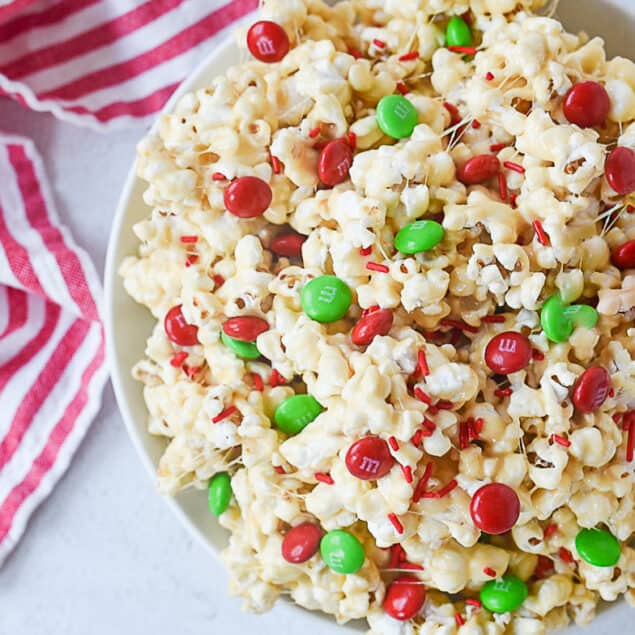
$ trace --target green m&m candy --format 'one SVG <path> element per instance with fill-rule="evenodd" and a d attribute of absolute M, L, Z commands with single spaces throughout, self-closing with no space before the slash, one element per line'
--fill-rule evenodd
<path fill-rule="evenodd" d="M 358 539 L 349 532 L 342 530 L 334 530 L 327 533 L 322 539 L 320 543 L 320 551 L 323 560 L 329 568 L 337 573 L 344 574 L 352 574 L 357 572 L 362 566 L 365 560 L 365 553 L 362 545 Z"/>
<path fill-rule="evenodd" d="M 226 347 L 233 351 L 236 356 L 242 359 L 252 360 L 260 357 L 260 353 L 255 343 L 243 341 L 233 338 L 221 331 L 221 341 Z"/>
<path fill-rule="evenodd" d="M 323 323 L 335 322 L 343 317 L 347 312 L 351 304 L 352 296 L 350 289 L 345 282 L 333 275 L 323 275 L 312 280 L 302 289 L 301 302 L 303 310 L 311 319 Z"/>
<path fill-rule="evenodd" d="M 541 310 L 541 325 L 548 339 L 558 343 L 567 341 L 573 332 L 575 326 L 581 326 L 587 328 L 593 328 L 597 323 L 599 317 L 597 312 L 594 308 L 587 305 L 575 305 L 567 306 L 562 300 L 559 294 L 555 294 L 545 301 Z"/>
<path fill-rule="evenodd" d="M 208 487 L 208 505 L 212 514 L 219 516 L 228 508 L 232 493 L 231 482 L 228 472 L 220 472 L 210 479 Z"/>
<path fill-rule="evenodd" d="M 410 136 L 418 122 L 418 114 L 416 109 L 410 101 L 401 95 L 387 95 L 380 100 L 377 106 L 376 117 L 379 128 L 387 135 L 396 139 L 402 139 Z"/>
<path fill-rule="evenodd" d="M 490 611 L 494 613 L 505 613 L 515 610 L 521 606 L 528 594 L 528 590 L 526 584 L 520 579 L 513 575 L 506 575 L 501 578 L 487 582 L 482 588 L 480 592 L 480 599 L 483 606 Z"/>
<path fill-rule="evenodd" d="M 619 561 L 621 554 L 621 549 L 619 541 L 608 531 L 601 529 L 582 529 L 576 537 L 575 542 L 576 549 L 580 557 L 590 564 L 599 567 L 613 567 Z"/>
<path fill-rule="evenodd" d="M 274 422 L 279 429 L 287 434 L 292 435 L 298 434 L 322 412 L 323 408 L 315 398 L 309 395 L 302 394 L 290 397 L 281 402 L 277 407 L 274 413 Z"/>
<path fill-rule="evenodd" d="M 472 45 L 472 34 L 469 26 L 460 16 L 455 16 L 450 19 L 446 28 L 446 43 L 447 47 L 454 46 L 468 47 Z"/>
<path fill-rule="evenodd" d="M 442 226 L 435 221 L 429 220 L 418 220 L 403 227 L 396 235 L 394 241 L 395 248 L 400 252 L 406 254 L 414 254 L 430 250 L 442 241 L 444 234 L 444 230 Z"/>

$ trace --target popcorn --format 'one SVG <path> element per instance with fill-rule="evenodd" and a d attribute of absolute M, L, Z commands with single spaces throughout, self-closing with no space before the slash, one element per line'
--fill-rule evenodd
<path fill-rule="evenodd" d="M 292 42 L 290 52 L 275 65 L 250 59 L 182 99 L 138 147 L 137 174 L 148 184 L 143 196 L 151 212 L 133 228 L 141 244 L 119 267 L 125 288 L 158 321 L 132 374 L 144 385 L 149 432 L 166 442 L 158 467 L 158 488 L 169 495 L 187 488 L 204 489 L 215 473 L 229 472 L 234 499 L 218 520 L 232 534 L 222 556 L 230 571 L 230 588 L 252 612 L 267 611 L 283 593 L 306 608 L 328 612 L 340 622 L 366 617 L 373 635 L 542 635 L 573 620 L 582 625 L 592 620 L 598 599 L 635 601 L 635 551 L 627 545 L 635 532 L 635 463 L 629 457 L 629 412 L 635 409 L 635 274 L 615 259 L 615 252 L 635 235 L 629 200 L 609 187 L 604 168 L 608 142 L 635 149 L 635 64 L 623 58 L 606 59 L 603 41 L 566 33 L 557 21 L 532 15 L 544 0 L 353 0 L 329 6 L 320 0 L 262 1 L 262 15 L 281 24 Z M 318 553 L 296 565 L 280 555 L 285 533 L 302 522 L 351 532 L 362 544 L 367 558 L 359 571 L 346 575 L 331 571 Z M 483 539 L 471 512 L 472 496 L 490 482 L 516 491 L 521 511 L 508 536 Z M 612 107 L 602 130 L 570 123 L 563 114 L 563 98 L 573 85 L 589 77 L 605 86 Z M 351 306 L 336 323 L 315 322 L 303 311 L 303 288 L 324 273 L 338 277 L 351 289 Z M 597 305 L 598 321 L 594 328 L 577 327 L 565 342 L 550 342 L 540 325 L 543 302 L 557 292 L 565 304 Z M 397 621 L 381 608 L 392 569 L 402 567 L 427 587 L 427 600 L 413 620 Z M 529 595 L 518 610 L 499 615 L 465 604 L 489 581 L 510 572 L 528 583 Z M 255 175 L 271 188 L 272 203 L 262 216 L 246 219 L 227 212 L 224 200 L 228 181 Z M 511 330 L 526 335 L 533 351 L 530 364 L 508 375 L 496 375 L 483 358 L 493 336 Z M 376 114 L 380 98 L 400 90 L 417 110 L 418 122 L 408 139 L 391 139 L 380 130 Z M 575 551 L 578 531 L 605 525 L 621 544 L 619 563 L 610 567 L 594 567 Z M 255 337 L 258 359 L 239 357 L 222 342 L 223 322 L 238 315 L 263 318 L 270 328 Z M 376 481 L 356 478 L 346 464 L 353 443 L 368 435 L 386 450 L 387 471 Z M 330 189 L 320 182 L 318 164 L 325 143 L 344 138 L 355 150 L 349 177 Z M 434 220 L 444 227 L 443 241 L 425 252 L 403 254 L 395 248 L 396 233 L 416 220 Z M 608 369 L 611 392 L 589 413 L 573 405 L 578 378 L 592 364 Z M 291 435 L 276 424 L 276 409 L 289 398 L 305 392 L 317 400 L 322 411 Z M 470 10 L 478 49 L 472 57 L 445 48 L 441 27 L 447 18 Z M 500 176 L 468 186 L 457 179 L 457 166 L 480 154 L 494 154 L 500 162 Z M 392 324 L 361 347 L 352 343 L 351 329 L 378 309 L 391 311 Z M 164 330 L 165 315 L 175 306 L 197 334 L 195 344 L 181 345 Z M 293 230 L 305 236 L 300 253 L 274 254 L 272 240 Z M 554 569 L 538 576 L 539 556 L 550 558 Z M 403 551 L 403 562 L 392 561 L 397 544 Z"/>

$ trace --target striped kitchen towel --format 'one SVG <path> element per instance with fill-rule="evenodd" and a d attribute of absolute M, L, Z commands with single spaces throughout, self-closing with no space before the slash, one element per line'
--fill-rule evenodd
<path fill-rule="evenodd" d="M 18 541 L 34 508 L 46 497 L 65 470 L 100 405 L 101 395 L 107 376 L 102 325 L 99 318 L 100 284 L 93 264 L 61 225 L 37 150 L 29 140 L 0 130 L 0 565 Z M 0 97 L 13 98 L 26 107 L 50 113 L 69 122 L 106 131 L 111 128 L 147 124 L 186 75 L 218 41 L 221 31 L 257 7 L 257 0 L 145 0 L 0 0 Z"/>

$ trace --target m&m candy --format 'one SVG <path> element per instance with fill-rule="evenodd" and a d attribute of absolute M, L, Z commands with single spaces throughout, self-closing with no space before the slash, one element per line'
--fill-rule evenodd
<path fill-rule="evenodd" d="M 286 233 L 277 236 L 271 240 L 269 247 L 275 255 L 291 258 L 299 258 L 302 254 L 302 246 L 306 240 L 306 236 L 294 233 Z"/>
<path fill-rule="evenodd" d="M 329 532 L 321 539 L 320 546 L 320 550 L 322 558 L 327 566 L 336 573 L 345 574 L 355 574 L 362 566 L 365 559 L 365 553 L 362 545 L 358 539 L 352 534 L 343 530 L 334 530 Z"/>
<path fill-rule="evenodd" d="M 568 340 L 576 326 L 581 326 L 589 329 L 594 327 L 597 323 L 599 316 L 597 312 L 593 307 L 586 305 L 574 305 L 568 306 L 562 302 L 559 294 L 555 294 L 545 301 L 541 310 L 541 325 L 548 339 L 554 342 L 564 342 Z"/>
<path fill-rule="evenodd" d="M 563 113 L 568 121 L 583 128 L 603 125 L 608 116 L 610 108 L 610 98 L 603 85 L 592 81 L 586 81 L 574 85 L 566 94 L 563 105 Z"/>
<path fill-rule="evenodd" d="M 574 386 L 572 400 L 577 410 L 584 413 L 588 413 L 592 412 L 601 406 L 608 396 L 610 389 L 610 377 L 608 372 L 603 366 L 593 366 L 584 371 L 577 380 Z"/>
<path fill-rule="evenodd" d="M 608 531 L 601 529 L 582 529 L 577 535 L 575 541 L 576 550 L 581 558 L 593 566 L 602 567 L 611 567 L 617 564 L 621 556 L 621 549 L 619 541 Z"/>
<path fill-rule="evenodd" d="M 485 362 L 492 371 L 499 374 L 508 374 L 517 372 L 527 367 L 531 360 L 532 352 L 531 344 L 526 335 L 513 331 L 506 331 L 495 336 L 491 339 L 486 348 L 484 354 Z"/>
<path fill-rule="evenodd" d="M 377 106 L 376 117 L 379 128 L 387 135 L 396 139 L 400 139 L 408 137 L 411 135 L 418 122 L 418 114 L 416 109 L 410 101 L 401 95 L 387 95 L 381 99 Z"/>
<path fill-rule="evenodd" d="M 237 340 L 245 342 L 254 342 L 261 333 L 269 330 L 269 325 L 266 320 L 253 316 L 240 316 L 231 318 L 224 322 L 222 329 L 225 334 Z"/>
<path fill-rule="evenodd" d="M 356 324 L 351 333 L 351 341 L 358 346 L 365 346 L 370 344 L 376 335 L 387 335 L 393 325 L 393 311 L 389 309 L 380 309 L 362 317 Z"/>
<path fill-rule="evenodd" d="M 272 200 L 272 191 L 268 183 L 258 177 L 252 176 L 243 176 L 232 181 L 225 190 L 224 195 L 224 203 L 227 210 L 232 214 L 241 218 L 253 218 L 261 215 L 270 207 Z"/>
<path fill-rule="evenodd" d="M 277 62 L 284 58 L 288 52 L 290 44 L 288 36 L 285 30 L 278 24 L 271 21 L 263 20 L 253 24 L 248 31 L 247 36 L 247 46 L 252 55 L 258 60 L 269 63 Z"/>
<path fill-rule="evenodd" d="M 409 574 L 399 576 L 392 581 L 388 587 L 384 598 L 383 607 L 384 611 L 393 618 L 399 620 L 403 621 L 411 619 L 417 615 L 424 605 L 426 596 L 426 589 L 422 582 L 414 576 Z"/>
<path fill-rule="evenodd" d="M 368 436 L 360 439 L 352 444 L 347 452 L 345 459 L 345 463 L 348 470 L 353 476 L 362 480 L 376 480 L 384 476 L 389 473 L 395 462 L 395 460 L 390 451 L 387 442 L 383 439 L 373 436 Z"/>
<path fill-rule="evenodd" d="M 472 34 L 469 26 L 460 16 L 453 16 L 449 21 L 446 28 L 446 45 L 449 47 L 457 46 L 464 47 L 469 47 L 472 43 Z"/>
<path fill-rule="evenodd" d="M 228 472 L 220 472 L 210 479 L 208 486 L 208 505 L 212 514 L 219 516 L 228 509 L 232 494 L 231 481 Z"/>
<path fill-rule="evenodd" d="M 194 325 L 187 323 L 181 309 L 181 304 L 170 309 L 166 314 L 164 320 L 164 330 L 169 340 L 180 346 L 192 346 L 198 344 L 198 328 Z"/>
<path fill-rule="evenodd" d="M 612 254 L 612 261 L 615 266 L 622 270 L 635 268 L 635 239 L 626 242 L 619 246 Z"/>
<path fill-rule="evenodd" d="M 526 584 L 519 578 L 513 575 L 505 575 L 502 578 L 485 583 L 480 592 L 480 599 L 483 606 L 488 610 L 494 613 L 504 613 L 513 611 L 520 607 L 528 595 L 528 590 Z"/>
<path fill-rule="evenodd" d="M 231 337 L 222 330 L 220 334 L 221 342 L 228 348 L 238 357 L 242 359 L 253 360 L 260 357 L 260 353 L 255 343 L 241 340 Z"/>
<path fill-rule="evenodd" d="M 279 429 L 287 434 L 292 435 L 298 434 L 322 412 L 323 408 L 315 398 L 309 395 L 302 394 L 292 396 L 281 402 L 277 407 L 274 413 L 274 422 Z"/>
<path fill-rule="evenodd" d="M 626 195 L 635 191 L 635 151 L 626 147 L 619 146 L 613 149 L 609 154 L 606 160 L 605 167 L 605 176 L 610 186 L 619 194 Z"/>
<path fill-rule="evenodd" d="M 520 501 L 515 491 L 507 485 L 500 483 L 491 483 L 483 486 L 476 491 L 472 498 L 470 506 L 470 514 L 476 527 L 489 534 L 495 535 L 502 534 L 512 529 L 518 519 L 520 512 Z"/>
<path fill-rule="evenodd" d="M 330 142 L 322 149 L 318 163 L 318 174 L 321 182 L 329 186 L 334 186 L 347 180 L 353 161 L 353 150 L 349 142 L 343 139 L 337 139 Z"/>
<path fill-rule="evenodd" d="M 315 524 L 308 522 L 304 522 L 290 529 L 285 536 L 282 543 L 281 550 L 283 558 L 288 562 L 294 564 L 299 564 L 308 560 L 318 551 L 322 535 L 322 531 L 320 527 Z"/>
<path fill-rule="evenodd" d="M 418 220 L 403 227 L 396 235 L 394 241 L 394 246 L 399 252 L 410 255 L 430 250 L 440 243 L 443 239 L 444 235 L 444 229 L 438 222 L 431 220 Z"/>
<path fill-rule="evenodd" d="M 348 312 L 352 299 L 352 294 L 347 284 L 335 276 L 331 275 L 323 275 L 308 282 L 302 290 L 301 299 L 302 308 L 311 319 L 323 323 L 329 323 L 339 320 Z"/>
<path fill-rule="evenodd" d="M 483 183 L 496 176 L 500 170 L 500 162 L 498 158 L 492 154 L 485 154 L 472 157 L 461 166 L 457 171 L 457 179 L 465 185 L 473 185 Z"/>

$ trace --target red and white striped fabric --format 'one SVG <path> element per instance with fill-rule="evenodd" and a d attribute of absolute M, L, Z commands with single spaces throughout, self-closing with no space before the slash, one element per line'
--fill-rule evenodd
<path fill-rule="evenodd" d="M 18 541 L 34 508 L 45 498 L 65 470 L 100 405 L 102 389 L 107 378 L 104 354 L 104 336 L 99 316 L 100 284 L 91 261 L 60 224 L 39 156 L 30 140 L 0 132 L 0 564 Z M 257 0 L 144 0 L 0 0 L 0 96 L 13 98 L 29 108 L 49 112 L 66 121 L 105 130 L 115 127 L 147 124 L 179 84 L 213 46 L 221 31 L 257 7 Z"/>

